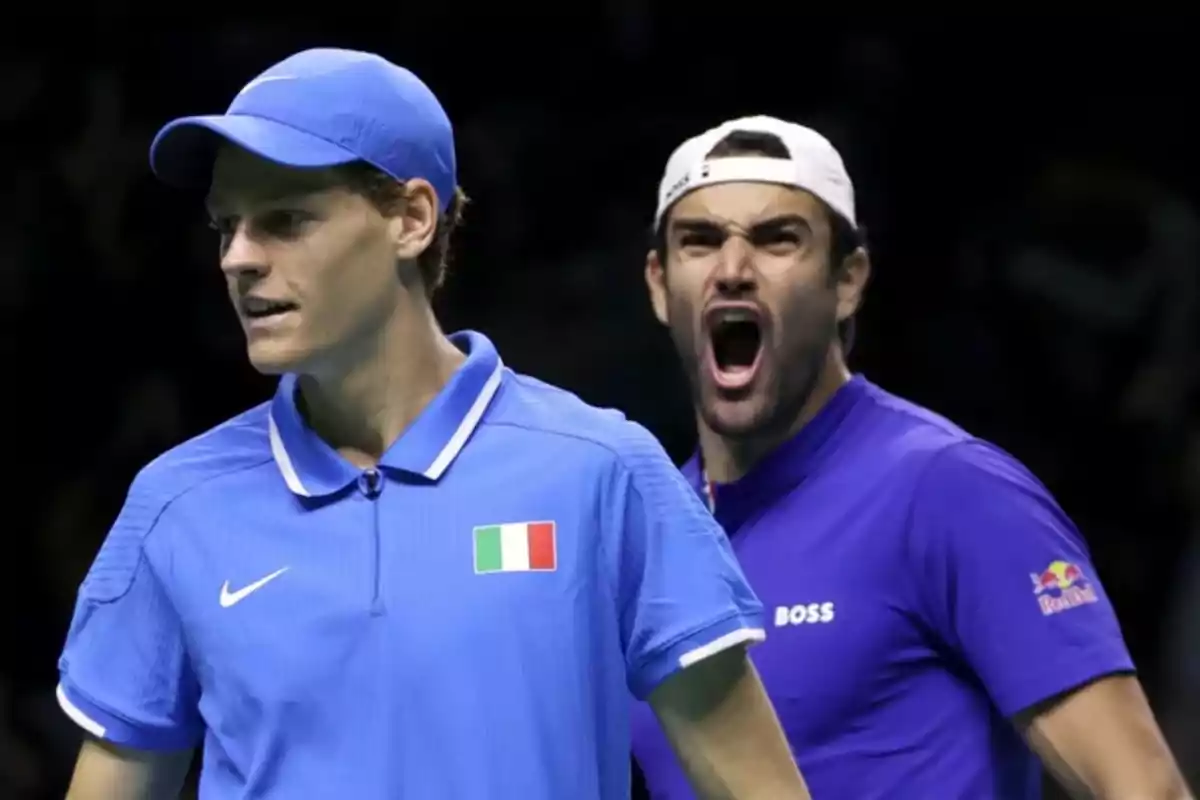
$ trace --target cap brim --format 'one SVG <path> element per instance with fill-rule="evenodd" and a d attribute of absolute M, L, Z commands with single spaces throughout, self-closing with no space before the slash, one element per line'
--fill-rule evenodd
<path fill-rule="evenodd" d="M 204 188 L 210 181 L 217 152 L 223 143 L 232 143 L 270 161 L 297 168 L 318 168 L 338 165 L 360 160 L 357 155 L 338 145 L 271 120 L 245 115 L 214 115 L 187 117 L 175 120 L 163 127 L 153 140 L 150 150 L 150 163 L 153 171 L 163 182 L 182 188 Z"/>

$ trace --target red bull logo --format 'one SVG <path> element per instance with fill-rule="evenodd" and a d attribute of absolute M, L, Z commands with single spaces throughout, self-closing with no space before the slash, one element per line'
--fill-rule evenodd
<path fill-rule="evenodd" d="M 1083 605 L 1097 602 L 1098 598 L 1095 589 L 1080 568 L 1075 564 L 1057 559 L 1040 573 L 1032 573 L 1030 576 L 1034 586 L 1033 590 L 1043 614 L 1047 616 Z"/>

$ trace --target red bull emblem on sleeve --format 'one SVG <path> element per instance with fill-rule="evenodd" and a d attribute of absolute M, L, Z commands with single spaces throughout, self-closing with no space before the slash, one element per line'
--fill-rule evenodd
<path fill-rule="evenodd" d="M 1075 564 L 1057 559 L 1040 573 L 1031 573 L 1030 577 L 1034 585 L 1034 593 L 1043 614 L 1047 616 L 1065 611 L 1079 606 L 1097 602 L 1099 598 L 1094 587 L 1079 567 Z"/>

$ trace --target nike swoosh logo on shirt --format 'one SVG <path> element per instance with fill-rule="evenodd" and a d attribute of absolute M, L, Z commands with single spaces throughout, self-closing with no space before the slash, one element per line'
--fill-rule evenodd
<path fill-rule="evenodd" d="M 236 604 L 284 573 L 290 568 L 284 567 L 236 591 L 231 592 L 228 580 L 222 586 L 219 600 L 221 607 L 228 608 Z"/>

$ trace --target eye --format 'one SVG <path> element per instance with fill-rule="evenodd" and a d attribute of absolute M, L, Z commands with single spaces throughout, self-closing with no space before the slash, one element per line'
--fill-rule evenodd
<path fill-rule="evenodd" d="M 720 247 L 724 238 L 721 232 L 713 230 L 698 230 L 685 232 L 680 238 L 679 245 L 684 248 L 695 249 L 715 249 Z"/>
<path fill-rule="evenodd" d="M 263 214 L 256 223 L 267 234 L 282 238 L 292 237 L 301 233 L 305 225 L 311 220 L 312 216 L 302 211 L 277 209 Z"/>
<path fill-rule="evenodd" d="M 803 237 L 800 232 L 792 228 L 770 226 L 753 232 L 751 238 L 753 245 L 758 248 L 774 253 L 789 253 L 801 246 L 803 242 Z"/>
<path fill-rule="evenodd" d="M 208 227 L 217 232 L 223 237 L 229 236 L 236 227 L 236 220 L 229 217 L 211 217 L 208 222 Z"/>

